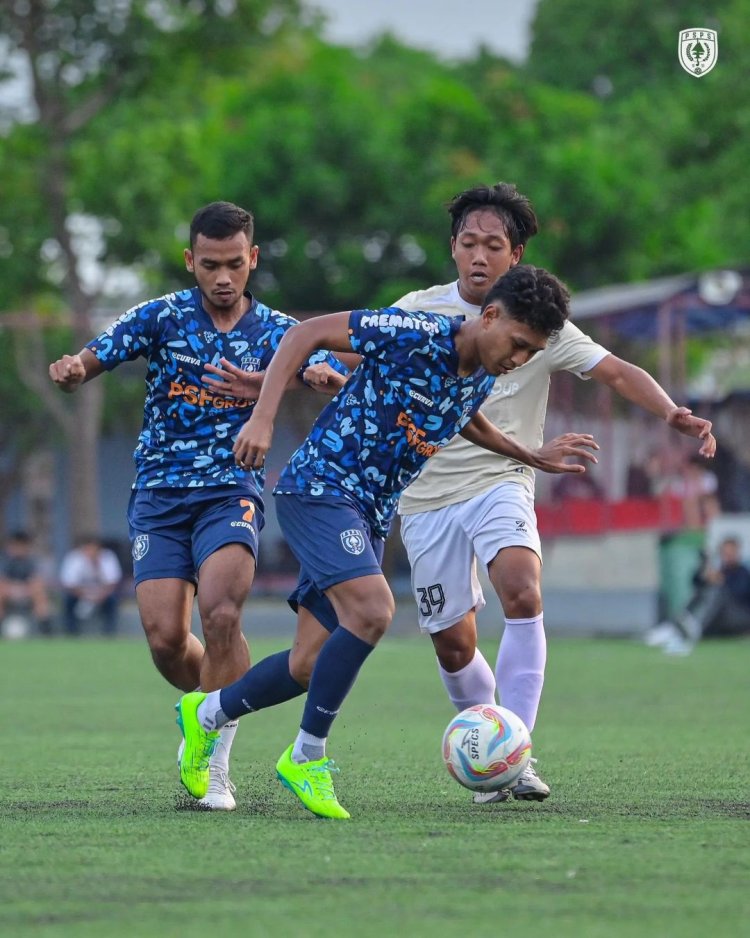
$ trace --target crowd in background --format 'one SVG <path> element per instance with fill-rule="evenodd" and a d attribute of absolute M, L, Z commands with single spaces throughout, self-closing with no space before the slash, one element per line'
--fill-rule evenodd
<path fill-rule="evenodd" d="M 64 555 L 57 570 L 35 550 L 32 536 L 24 530 L 16 530 L 7 536 L 0 552 L 0 634 L 7 638 L 22 637 L 33 631 L 45 636 L 60 634 L 74 636 L 94 631 L 110 637 L 116 635 L 120 602 L 127 590 L 128 579 L 118 554 L 95 535 L 85 535 Z"/>

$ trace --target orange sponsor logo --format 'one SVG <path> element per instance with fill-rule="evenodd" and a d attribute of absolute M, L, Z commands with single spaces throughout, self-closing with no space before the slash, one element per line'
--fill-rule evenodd
<path fill-rule="evenodd" d="M 408 445 L 414 447 L 418 454 L 430 457 L 437 453 L 440 447 L 425 440 L 426 435 L 425 431 L 417 427 L 405 412 L 399 412 L 397 420 L 397 425 L 405 428 Z"/>
<path fill-rule="evenodd" d="M 203 408 L 207 407 L 219 409 L 244 408 L 251 406 L 252 401 L 219 395 L 206 388 L 188 384 L 172 381 L 168 395 L 170 399 L 182 398 L 186 403 Z"/>

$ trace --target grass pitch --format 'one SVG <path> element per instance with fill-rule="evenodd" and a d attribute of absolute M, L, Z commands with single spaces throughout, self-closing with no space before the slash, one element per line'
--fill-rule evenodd
<path fill-rule="evenodd" d="M 351 821 L 321 821 L 308 814 L 275 779 L 274 762 L 297 730 L 301 701 L 243 718 L 232 756 L 239 809 L 233 814 L 207 814 L 183 809 L 174 762 L 178 740 L 172 707 L 178 695 L 155 674 L 144 643 L 133 641 L 38 641 L 0 645 L 3 680 L 3 757 L 0 766 L 0 933 L 9 936 L 322 936 L 532 935 L 536 938 L 737 935 L 745 933 L 750 912 L 748 770 L 748 642 L 706 643 L 688 658 L 672 658 L 630 642 L 551 639 L 545 700 L 533 742 L 541 773 L 554 790 L 547 803 L 475 806 L 442 768 L 439 740 L 452 712 L 439 683 L 427 640 L 388 638 L 368 662 L 334 729 L 329 752 L 342 767 L 336 793 L 353 816 Z M 281 645 L 261 640 L 253 648 L 256 659 Z M 495 644 L 484 642 L 487 658 L 494 660 Z"/>

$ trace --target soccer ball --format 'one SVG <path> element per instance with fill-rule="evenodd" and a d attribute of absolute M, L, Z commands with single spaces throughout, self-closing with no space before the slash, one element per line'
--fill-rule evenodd
<path fill-rule="evenodd" d="M 460 784 L 473 791 L 488 792 L 506 788 L 514 783 L 528 765 L 531 755 L 531 741 L 529 731 L 521 719 L 510 710 L 491 704 L 484 704 L 470 707 L 459 713 L 450 722 L 444 734 L 442 748 L 444 761 L 449 772 Z"/>

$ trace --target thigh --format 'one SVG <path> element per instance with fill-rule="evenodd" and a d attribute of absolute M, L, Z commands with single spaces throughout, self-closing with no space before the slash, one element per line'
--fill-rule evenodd
<path fill-rule="evenodd" d="M 541 547 L 532 495 L 522 484 L 512 483 L 502 483 L 483 494 L 463 503 L 462 522 L 467 535 L 470 539 L 477 557 L 486 568 L 502 549 L 512 547 L 526 548 L 536 554 L 541 563 Z"/>
<path fill-rule="evenodd" d="M 259 535 L 264 523 L 262 503 L 247 493 L 232 487 L 232 490 L 222 489 L 213 493 L 206 491 L 197 498 L 193 508 L 192 535 L 192 553 L 195 570 L 203 570 L 206 560 L 231 545 L 242 545 L 244 550 L 232 553 L 237 556 L 222 561 L 221 566 L 231 567 L 237 557 L 246 559 L 248 552 L 257 560 Z M 238 561 L 239 566 L 245 566 Z"/>
<path fill-rule="evenodd" d="M 380 574 L 384 545 L 383 539 L 374 534 L 367 522 L 352 504 L 345 498 L 281 495 L 276 497 L 277 516 L 286 541 L 300 564 L 302 573 L 322 592 L 337 583 L 360 577 Z"/>
<path fill-rule="evenodd" d="M 169 490 L 147 490 L 137 489 L 132 492 L 128 509 L 128 519 L 132 553 L 134 578 L 136 586 L 145 581 L 177 578 L 194 584 L 196 579 L 194 562 L 192 554 L 192 519 L 184 498 Z"/>
<path fill-rule="evenodd" d="M 199 568 L 197 592 L 199 607 L 202 614 L 223 604 L 229 604 L 236 609 L 240 609 L 249 594 L 255 574 L 255 558 L 246 545 L 233 543 L 220 548 L 206 558 Z"/>
<path fill-rule="evenodd" d="M 477 576 L 473 545 L 463 529 L 460 518 L 462 503 L 441 509 L 401 517 L 401 535 L 410 562 L 412 591 L 418 607 L 419 625 L 423 632 L 433 634 L 454 626 L 469 613 L 483 609 L 485 601 Z"/>
<path fill-rule="evenodd" d="M 147 579 L 136 586 L 136 598 L 143 627 L 148 638 L 158 638 L 171 644 L 180 641 L 190 632 L 195 589 L 192 583 L 174 578 Z"/>
<path fill-rule="evenodd" d="M 386 578 L 381 574 L 350 579 L 336 583 L 327 589 L 326 593 L 334 608 L 339 622 L 350 632 L 372 645 L 376 645 L 390 625 L 395 609 L 395 603 Z"/>
<path fill-rule="evenodd" d="M 276 498 L 277 517 L 288 544 L 300 564 L 300 573 L 297 587 L 289 600 L 293 608 L 306 608 L 328 631 L 333 631 L 340 623 L 338 611 L 331 600 L 330 589 L 339 584 L 363 578 L 382 577 L 381 565 L 384 547 L 383 539 L 373 534 L 367 522 L 347 500 L 342 498 L 321 498 L 292 495 L 281 495 Z"/>

